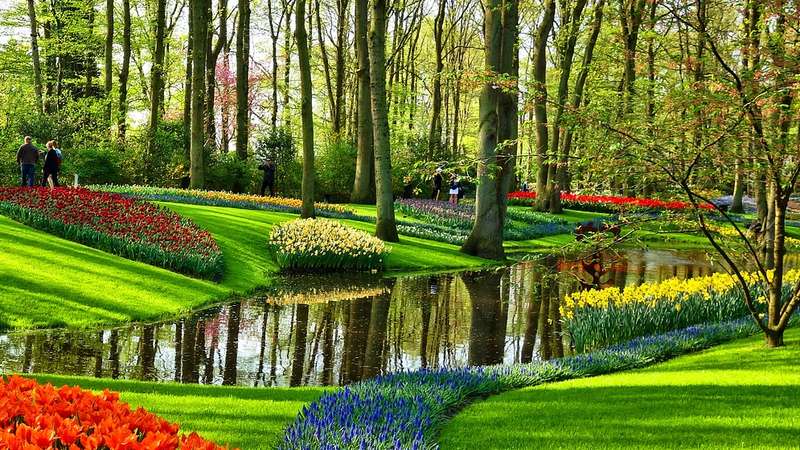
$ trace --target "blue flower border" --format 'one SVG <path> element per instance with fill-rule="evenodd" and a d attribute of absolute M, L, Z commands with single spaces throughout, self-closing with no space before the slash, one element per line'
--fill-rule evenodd
<path fill-rule="evenodd" d="M 593 376 L 643 367 L 681 355 L 702 350 L 727 341 L 756 334 L 760 331 L 750 317 L 732 321 L 694 326 L 661 334 L 633 339 L 628 342 L 590 353 L 531 363 L 454 369 L 422 370 L 394 373 L 359 382 L 324 395 L 318 400 L 303 408 L 292 425 L 287 428 L 278 449 L 423 449 L 438 448 L 437 437 L 443 423 L 456 412 L 471 401 L 490 395 L 549 382 Z"/>

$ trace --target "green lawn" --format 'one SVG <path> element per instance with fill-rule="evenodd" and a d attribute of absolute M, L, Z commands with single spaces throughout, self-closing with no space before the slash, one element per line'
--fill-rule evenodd
<path fill-rule="evenodd" d="M 683 357 L 645 369 L 598 377 L 550 384 L 506 393 L 469 406 L 446 425 L 440 441 L 443 449 L 602 448 L 717 448 L 797 448 L 800 438 L 800 336 L 800 328 L 787 331 L 787 348 L 765 349 L 761 336 L 740 340 L 696 354 Z"/>
<path fill-rule="evenodd" d="M 243 293 L 269 284 L 277 268 L 267 252 L 265 244 L 271 225 L 297 217 L 290 214 L 241 209 L 178 204 L 165 204 L 180 214 L 191 218 L 202 227 L 210 231 L 221 247 L 226 263 L 225 276 L 220 284 L 195 279 L 144 264 L 135 262 L 46 234 L 0 216 L 0 329 L 63 326 L 83 327 L 136 320 L 150 320 L 177 314 L 237 293 Z M 404 273 L 463 269 L 484 266 L 492 262 L 461 254 L 456 246 L 404 236 L 399 244 L 392 244 L 392 253 L 387 259 L 387 273 Z M 375 225 L 358 222 L 349 223 L 372 233 Z"/>
<path fill-rule="evenodd" d="M 272 449 L 282 438 L 282 431 L 292 421 L 303 406 L 315 400 L 325 391 L 321 388 L 257 388 L 187 385 L 168 383 L 153 383 L 59 376 L 34 376 L 41 382 L 51 382 L 57 387 L 65 384 L 78 386 L 96 391 L 107 389 L 120 392 L 122 401 L 129 403 L 133 407 L 140 406 L 170 421 L 179 423 L 183 432 L 197 432 L 204 438 L 244 450 L 259 449 Z"/>

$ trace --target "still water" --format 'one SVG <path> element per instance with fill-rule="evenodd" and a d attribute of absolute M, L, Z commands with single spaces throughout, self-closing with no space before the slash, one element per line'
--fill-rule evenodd
<path fill-rule="evenodd" d="M 347 276 L 287 278 L 273 291 L 242 301 L 216 306 L 170 321 L 93 331 L 55 330 L 0 335 L 0 372 L 68 374 L 143 380 L 172 380 L 189 383 L 232 384 L 255 386 L 340 385 L 382 373 L 410 369 L 520 362 L 557 357 L 570 353 L 569 342 L 561 338 L 559 305 L 565 295 L 575 290 L 606 286 L 622 286 L 676 277 L 687 278 L 709 274 L 715 269 L 702 252 L 627 251 L 578 261 L 552 257 L 492 271 L 388 279 L 370 276 Z"/>

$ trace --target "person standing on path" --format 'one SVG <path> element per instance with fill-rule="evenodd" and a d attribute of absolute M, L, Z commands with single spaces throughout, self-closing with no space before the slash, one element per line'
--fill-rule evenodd
<path fill-rule="evenodd" d="M 32 143 L 32 138 L 29 136 L 25 136 L 23 145 L 18 150 L 16 156 L 17 163 L 19 164 L 21 172 L 21 186 L 33 187 L 35 184 L 35 167 L 39 157 L 39 151 Z"/>
<path fill-rule="evenodd" d="M 264 171 L 264 175 L 260 191 L 261 196 L 264 196 L 267 188 L 269 188 L 270 197 L 275 195 L 274 188 L 276 167 L 271 159 L 267 159 L 265 163 L 260 166 L 259 165 L 259 169 Z"/>

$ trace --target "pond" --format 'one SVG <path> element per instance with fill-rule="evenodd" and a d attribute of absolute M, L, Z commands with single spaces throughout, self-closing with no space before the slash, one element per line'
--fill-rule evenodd
<path fill-rule="evenodd" d="M 433 368 L 520 362 L 557 357 L 570 353 L 569 342 L 561 339 L 559 304 L 568 292 L 599 286 L 622 286 L 676 277 L 687 278 L 709 274 L 715 269 L 702 252 L 688 252 L 627 250 L 621 253 L 605 253 L 583 261 L 550 257 L 491 271 L 391 278 L 368 276 L 299 277 L 282 279 L 281 287 L 249 299 L 216 306 L 174 320 L 102 330 L 53 330 L 0 334 L 0 368 L 1 372 L 66 374 L 144 380 L 171 380 L 188 383 L 229 384 L 256 386 L 342 385 L 381 373 L 420 368 Z"/>

